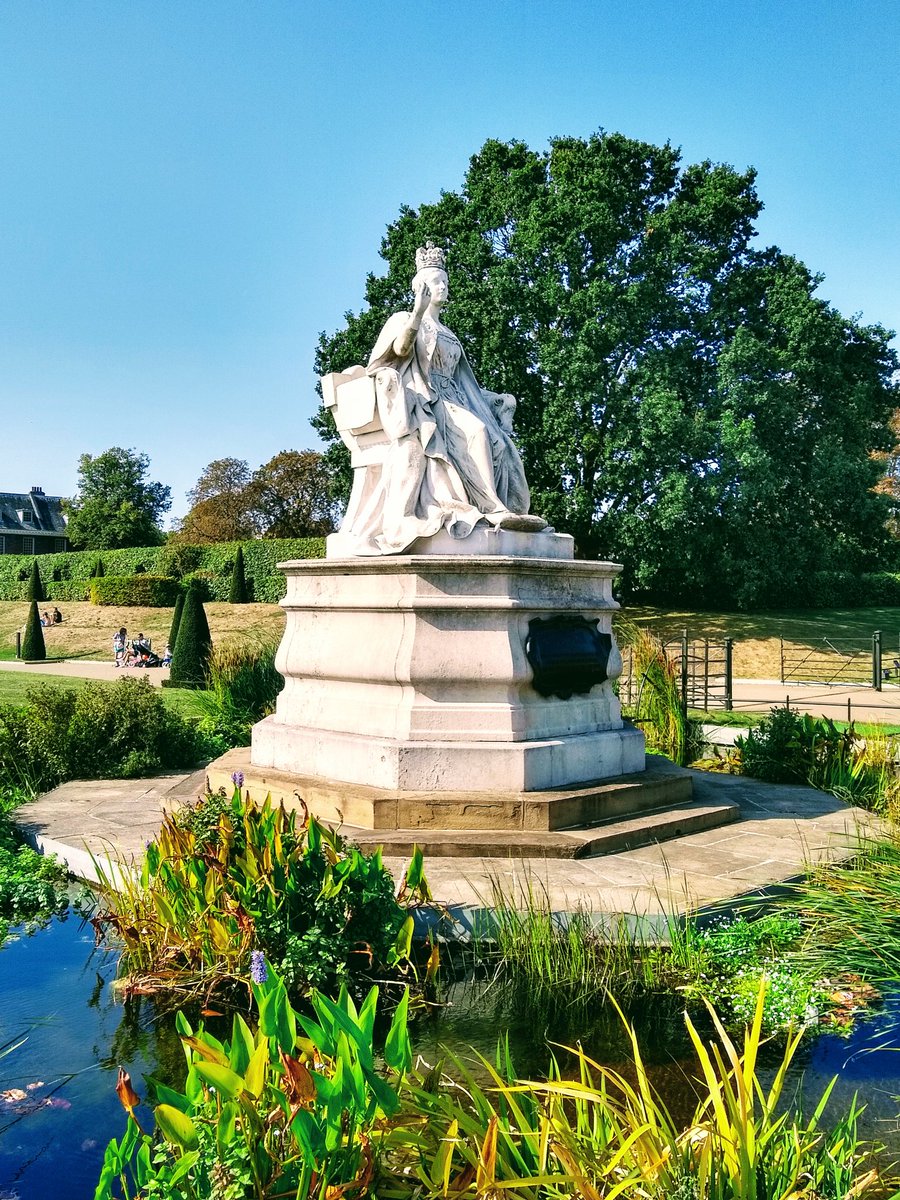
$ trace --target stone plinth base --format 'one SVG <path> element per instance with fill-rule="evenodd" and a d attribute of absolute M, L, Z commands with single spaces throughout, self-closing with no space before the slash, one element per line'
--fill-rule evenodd
<path fill-rule="evenodd" d="M 463 830 L 547 832 L 591 827 L 620 817 L 660 811 L 669 806 L 691 801 L 692 787 L 690 775 L 656 759 L 649 770 L 583 786 L 537 793 L 511 790 L 440 793 L 383 789 L 364 785 L 337 784 L 318 777 L 261 768 L 251 762 L 248 748 L 231 750 L 210 765 L 206 773 L 211 787 L 231 790 L 235 773 L 243 775 L 242 789 L 260 804 L 269 796 L 274 803 L 298 808 L 300 800 L 314 816 L 330 824 L 350 826 L 357 830 L 373 830 L 382 838 L 397 830 Z"/>
<path fill-rule="evenodd" d="M 512 793 L 557 790 L 644 770 L 643 735 L 624 723 L 611 682 L 621 671 L 621 658 L 612 635 L 612 581 L 620 568 L 614 564 L 534 556 L 535 547 L 552 546 L 570 554 L 570 540 L 554 534 L 529 535 L 502 531 L 483 535 L 516 554 L 422 555 L 302 561 L 280 564 L 287 577 L 286 628 L 275 665 L 286 680 L 274 714 L 253 728 L 251 761 L 254 771 L 277 771 L 320 781 L 324 786 L 345 785 L 420 796 L 480 792 Z M 550 695 L 538 691 L 527 648 L 538 627 L 569 618 L 610 646 L 605 681 L 585 684 L 577 663 Z"/>

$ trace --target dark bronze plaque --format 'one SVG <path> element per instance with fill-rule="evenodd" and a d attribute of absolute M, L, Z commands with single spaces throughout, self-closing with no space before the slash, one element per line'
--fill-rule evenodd
<path fill-rule="evenodd" d="M 543 696 L 556 696 L 565 700 L 576 694 L 584 694 L 607 679 L 607 668 L 612 646 L 611 636 L 598 630 L 596 621 L 590 621 L 580 615 L 562 615 L 549 618 L 534 618 L 529 623 L 529 632 L 525 648 L 527 658 L 534 672 L 533 687 Z"/>

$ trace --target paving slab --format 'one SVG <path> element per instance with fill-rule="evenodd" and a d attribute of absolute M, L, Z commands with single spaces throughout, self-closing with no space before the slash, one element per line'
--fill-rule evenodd
<path fill-rule="evenodd" d="M 620 918 L 664 921 L 668 916 L 731 902 L 799 877 L 807 864 L 847 857 L 863 836 L 879 831 L 876 817 L 808 787 L 766 784 L 742 777 L 692 771 L 695 797 L 708 803 L 734 803 L 740 808 L 740 820 L 735 824 L 617 853 L 572 860 L 507 856 L 472 858 L 431 858 L 425 863 L 432 892 L 465 929 L 495 904 L 498 893 L 519 905 L 529 893 L 547 901 L 555 913 L 587 912 L 601 919 Z M 89 881 L 97 877 L 91 854 L 107 863 L 111 859 L 134 865 L 158 830 L 162 812 L 203 793 L 206 783 L 204 770 L 188 774 L 171 774 L 149 780 L 69 782 L 17 810 L 16 819 L 36 847 L 63 856 L 74 874 Z M 407 866 L 404 858 L 386 857 L 385 863 L 398 880 Z"/>

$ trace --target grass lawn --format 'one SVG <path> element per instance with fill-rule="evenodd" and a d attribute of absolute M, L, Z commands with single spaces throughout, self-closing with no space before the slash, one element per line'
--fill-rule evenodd
<path fill-rule="evenodd" d="M 812 645 L 824 638 L 851 639 L 862 647 L 870 645 L 873 632 L 881 629 L 884 659 L 900 658 L 900 607 L 878 607 L 830 610 L 790 610 L 755 613 L 730 612 L 722 613 L 635 606 L 622 608 L 619 623 L 630 622 L 648 626 L 664 638 L 678 638 L 685 627 L 692 639 L 708 638 L 718 640 L 730 635 L 734 640 L 734 673 L 736 677 L 752 679 L 778 679 L 780 675 L 780 637 L 796 647 Z"/>
<path fill-rule="evenodd" d="M 47 657 L 112 660 L 112 635 L 124 625 L 132 636 L 142 632 L 152 639 L 154 647 L 161 651 L 167 640 L 173 613 L 172 608 L 146 608 L 103 606 L 75 602 L 59 604 L 64 618 L 63 623 L 44 630 Z M 280 606 L 260 604 L 232 605 L 226 603 L 209 603 L 205 605 L 214 642 L 252 633 L 280 635 L 284 625 L 284 616 Z M 28 602 L 0 602 L 0 657 L 12 660 L 15 656 L 15 633 L 24 627 L 29 607 Z"/>
<path fill-rule="evenodd" d="M 0 704 L 9 703 L 23 703 L 29 690 L 39 686 L 70 689 L 82 687 L 87 682 L 99 683 L 102 688 L 115 687 L 117 681 L 91 681 L 63 676 L 36 676 L 30 673 L 2 670 L 0 674 Z M 188 689 L 170 688 L 162 688 L 159 692 L 166 704 L 183 715 L 188 716 L 200 715 L 196 692 Z"/>

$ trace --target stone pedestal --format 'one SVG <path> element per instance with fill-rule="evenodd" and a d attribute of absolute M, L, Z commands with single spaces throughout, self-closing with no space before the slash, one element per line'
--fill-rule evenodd
<path fill-rule="evenodd" d="M 286 628 L 276 663 L 286 682 L 275 713 L 253 728 L 251 769 L 271 770 L 348 786 L 382 790 L 395 796 L 429 793 L 436 803 L 460 807 L 454 826 L 464 826 L 466 793 L 494 793 L 497 797 L 563 789 L 644 770 L 644 736 L 623 722 L 611 682 L 621 670 L 621 659 L 613 639 L 607 667 L 608 679 L 580 695 L 539 694 L 525 647 L 537 621 L 576 616 L 611 636 L 612 580 L 621 568 L 610 563 L 572 561 L 570 537 L 477 529 L 464 543 L 430 538 L 428 554 L 300 561 L 280 564 L 287 577 Z M 328 553 L 340 551 L 335 534 Z M 497 828 L 505 827 L 500 804 Z"/>

